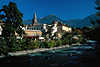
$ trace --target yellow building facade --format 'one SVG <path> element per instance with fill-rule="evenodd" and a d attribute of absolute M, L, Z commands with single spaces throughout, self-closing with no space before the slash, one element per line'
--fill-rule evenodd
<path fill-rule="evenodd" d="M 25 34 L 27 34 L 23 36 L 30 36 L 34 37 L 35 36 L 39 36 L 39 38 L 42 34 L 43 33 L 39 30 L 25 30 Z"/>

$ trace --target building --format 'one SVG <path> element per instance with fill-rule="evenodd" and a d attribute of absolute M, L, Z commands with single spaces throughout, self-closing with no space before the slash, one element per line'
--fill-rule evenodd
<path fill-rule="evenodd" d="M 58 26 L 57 24 L 58 28 L 58 31 L 61 32 L 63 31 L 68 32 L 72 32 L 72 28 L 67 25 L 68 24 L 63 24 L 62 22 L 58 22 Z"/>
<path fill-rule="evenodd" d="M 24 38 L 37 38 L 41 37 L 42 33 L 40 30 L 25 30 L 26 35 L 24 35 Z"/>
<path fill-rule="evenodd" d="M 40 38 L 43 34 L 44 37 L 48 37 L 51 38 L 49 37 L 58 38 L 56 37 L 61 38 L 62 36 L 62 34 L 60 34 L 64 32 L 62 31 L 67 32 L 72 32 L 72 29 L 68 26 L 64 24 L 63 24 L 59 21 L 53 21 L 53 23 L 49 25 L 47 24 L 39 24 L 38 19 L 37 21 L 36 13 L 34 13 L 34 15 L 32 16 L 34 16 L 32 20 L 32 24 L 28 25 L 26 25 L 24 30 L 26 34 L 25 36 L 24 34 L 24 37 L 35 38 Z"/>
<path fill-rule="evenodd" d="M 53 21 L 52 27 L 51 30 L 51 35 L 54 36 L 54 35 L 57 31 L 57 26 L 58 22 L 57 21 Z"/>
<path fill-rule="evenodd" d="M 53 38 L 62 38 L 62 34 L 65 32 L 69 32 L 68 33 L 72 32 L 72 28 L 67 25 L 62 23 L 63 22 L 57 21 L 53 21 L 51 28 L 51 36 L 53 36 Z"/>
<path fill-rule="evenodd" d="M 0 35 L 2 35 L 2 30 L 3 30 L 0 24 Z"/>
<path fill-rule="evenodd" d="M 44 33 L 48 31 L 47 26 L 47 24 L 42 24 L 43 27 L 42 32 L 44 32 Z"/>
<path fill-rule="evenodd" d="M 34 16 L 32 20 L 32 24 L 28 25 L 26 25 L 24 29 L 26 30 L 24 30 L 26 34 L 25 36 L 24 34 L 24 38 L 33 38 L 37 39 L 42 36 L 43 25 L 39 24 L 37 20 L 36 13 L 34 13 Z"/>
<path fill-rule="evenodd" d="M 62 27 L 62 31 L 63 30 L 67 32 L 72 32 L 72 28 L 71 28 L 67 26 L 63 25 Z"/>
<path fill-rule="evenodd" d="M 27 30 L 42 30 L 42 25 L 38 23 L 40 22 L 37 21 L 36 13 L 34 13 L 32 21 L 32 24 L 28 25 L 27 26 Z"/>
<path fill-rule="evenodd" d="M 0 20 L 0 35 L 2 35 L 2 31 L 3 31 L 1 24 L 2 26 L 4 24 L 2 20 Z"/>

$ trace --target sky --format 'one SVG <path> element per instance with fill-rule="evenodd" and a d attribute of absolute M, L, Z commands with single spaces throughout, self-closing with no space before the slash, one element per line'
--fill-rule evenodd
<path fill-rule="evenodd" d="M 85 17 L 95 13 L 95 0 L 0 0 L 0 9 L 1 9 L 3 5 L 7 5 L 10 1 L 12 1 L 16 3 L 18 8 L 23 14 L 24 16 L 23 15 L 23 20 L 25 20 L 32 19 L 33 17 L 34 12 L 36 12 L 37 16 L 38 19 L 52 14 L 55 15 L 64 20 L 77 19 L 81 19 L 85 18 Z"/>

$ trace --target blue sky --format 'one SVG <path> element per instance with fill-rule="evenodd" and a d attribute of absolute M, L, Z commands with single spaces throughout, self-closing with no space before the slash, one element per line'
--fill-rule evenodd
<path fill-rule="evenodd" d="M 37 14 L 37 18 L 41 18 L 47 16 L 51 14 L 53 14 L 64 20 L 77 19 L 81 19 L 85 17 L 95 13 L 95 0 L 0 0 L 0 9 L 1 9 L 3 5 L 7 4 L 11 1 L 16 2 L 17 6 L 21 12 L 22 12 L 24 16 L 23 17 L 24 20 L 28 19 L 32 19 L 33 17 L 33 13 L 36 12 Z"/>

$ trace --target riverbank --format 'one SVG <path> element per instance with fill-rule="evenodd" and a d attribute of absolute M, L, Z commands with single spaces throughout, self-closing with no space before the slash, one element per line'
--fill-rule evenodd
<path fill-rule="evenodd" d="M 11 56 L 16 56 L 25 55 L 33 53 L 45 51 L 54 50 L 65 48 L 69 48 L 71 46 L 67 45 L 62 45 L 64 46 L 60 46 L 51 48 L 41 48 L 30 50 L 19 51 L 13 52 L 9 52 L 8 55 Z M 0 56 L 0 58 L 7 57 L 5 56 Z M 71 44 L 74 45 L 82 45 L 80 44 Z"/>
<path fill-rule="evenodd" d="M 65 67 L 67 66 L 72 67 L 76 66 L 79 67 L 83 67 L 83 66 L 87 67 L 91 67 L 91 64 L 95 65 L 94 64 L 96 56 L 95 51 L 94 47 L 95 49 L 94 45 L 86 44 L 74 44 L 71 46 L 66 46 L 68 45 L 51 48 L 49 48 L 47 49 L 46 47 L 45 51 L 43 48 L 33 50 L 29 52 L 28 51 L 30 50 L 26 51 L 23 52 L 25 52 L 28 54 L 26 55 L 22 55 L 23 51 L 20 51 L 16 52 L 17 54 L 18 52 L 22 54 L 19 56 L 18 55 L 14 56 L 10 56 L 3 58 L 0 59 L 0 66 L 7 67 L 7 66 L 12 67 L 16 66 L 19 67 L 23 67 L 21 66 L 26 67 Z"/>

